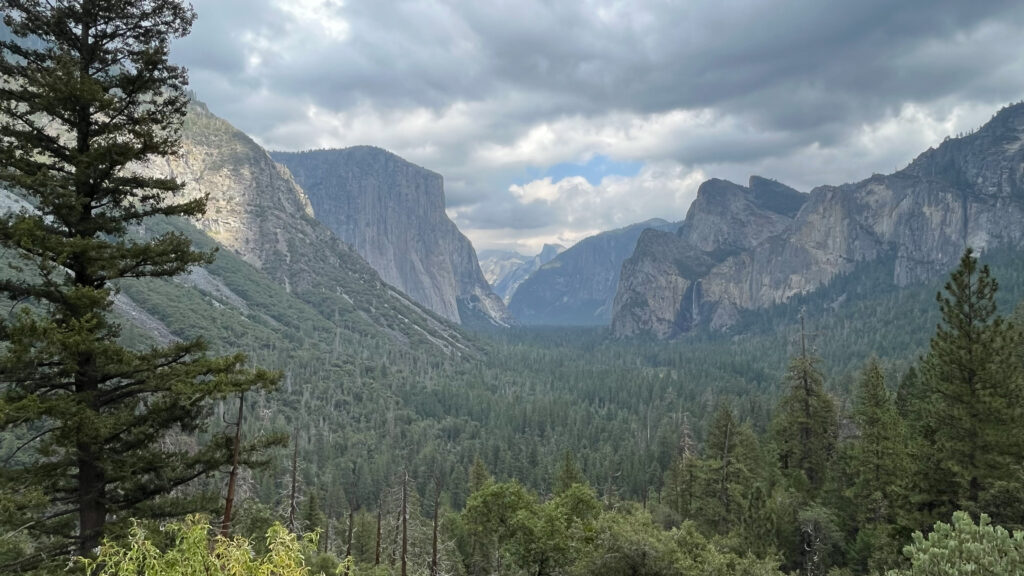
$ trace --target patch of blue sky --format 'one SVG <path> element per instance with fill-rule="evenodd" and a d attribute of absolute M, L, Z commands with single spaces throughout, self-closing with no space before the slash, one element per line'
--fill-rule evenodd
<path fill-rule="evenodd" d="M 592 185 L 597 185 L 607 176 L 633 177 L 637 175 L 644 163 L 633 161 L 617 161 L 603 155 L 595 155 L 585 163 L 559 163 L 543 169 L 539 168 L 527 168 L 524 180 L 518 184 L 523 184 L 548 177 L 554 182 L 571 177 L 583 177 Z"/>

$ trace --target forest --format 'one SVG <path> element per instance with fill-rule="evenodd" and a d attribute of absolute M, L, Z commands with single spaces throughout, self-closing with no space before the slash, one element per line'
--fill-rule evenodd
<path fill-rule="evenodd" d="M 170 40 L 188 34 L 196 13 L 178 0 L 82 2 L 56 10 L 46 3 L 0 0 L 12 38 L 0 41 L 0 186 L 16 191 L 34 207 L 0 216 L 0 244 L 4 249 L 0 291 L 11 304 L 0 326 L 0 571 L 6 574 L 384 575 L 785 574 L 1018 574 L 1024 558 L 1024 264 L 1014 251 L 964 251 L 957 268 L 937 282 L 895 287 L 887 259 L 861 265 L 818 290 L 743 317 L 728 333 L 696 332 L 671 341 L 615 340 L 605 328 L 488 330 L 464 334 L 467 352 L 455 354 L 337 331 L 337 310 L 299 302 L 187 222 L 205 211 L 206 198 L 180 199 L 181 182 L 131 170 L 135 163 L 175 153 L 189 101 L 186 70 L 168 62 Z M 266 313 L 241 323 L 177 280 L 193 267 L 206 267 Z M 113 302 L 123 293 L 185 340 L 162 342 L 117 314 Z"/>

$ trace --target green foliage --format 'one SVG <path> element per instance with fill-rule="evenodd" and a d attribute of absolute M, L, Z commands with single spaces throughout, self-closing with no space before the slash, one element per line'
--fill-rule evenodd
<path fill-rule="evenodd" d="M 775 560 L 761 560 L 745 555 L 738 555 L 723 550 L 701 535 L 690 522 L 670 531 L 663 531 L 653 523 L 649 514 L 636 508 L 628 508 L 622 511 L 602 514 L 594 529 L 594 535 L 589 545 L 583 548 L 578 560 L 568 573 L 575 575 L 616 576 L 623 574 L 655 575 L 780 576 Z"/>
<path fill-rule="evenodd" d="M 862 522 L 880 523 L 894 520 L 893 513 L 909 468 L 904 428 L 890 393 L 886 387 L 884 374 L 877 359 L 870 359 L 858 385 L 853 416 L 860 435 L 853 448 L 850 469 L 854 477 L 850 495 L 860 509 Z"/>
<path fill-rule="evenodd" d="M 174 542 L 167 550 L 161 550 L 137 523 L 131 527 L 127 541 L 123 544 L 109 539 L 105 540 L 96 559 L 81 559 L 85 574 L 97 576 L 206 576 L 307 576 L 314 574 L 337 574 L 338 562 L 328 563 L 330 570 L 313 572 L 306 564 L 306 555 L 315 553 L 317 536 L 313 532 L 301 538 L 289 532 L 279 524 L 272 525 L 266 532 L 266 553 L 256 553 L 248 539 L 237 537 L 230 540 L 219 537 L 210 538 L 211 528 L 203 517 L 191 516 L 182 524 L 170 524 L 165 529 L 173 536 Z"/>
<path fill-rule="evenodd" d="M 995 483 L 1008 480 L 1013 470 L 1024 458 L 1024 439 L 1018 430 L 1024 404 L 1024 374 L 1018 357 L 1022 338 L 1020 330 L 998 315 L 995 296 L 999 286 L 986 265 L 981 265 L 969 248 L 943 291 L 937 297 L 942 317 L 927 355 L 922 361 L 922 376 L 927 394 L 917 412 L 922 421 L 914 427 L 918 430 L 917 445 L 921 463 L 917 502 L 926 522 L 949 516 L 955 509 L 979 510 L 979 500 Z"/>
<path fill-rule="evenodd" d="M 818 359 L 802 353 L 791 361 L 787 376 L 788 390 L 778 404 L 772 427 L 782 469 L 801 476 L 800 482 L 806 482 L 806 490 L 810 495 L 818 492 L 825 484 L 829 466 L 835 453 L 838 430 L 838 417 L 835 402 L 824 390 L 824 378 L 818 366 Z"/>
<path fill-rule="evenodd" d="M 7 457 L 0 479 L 0 492 L 15 495 L 15 509 L 4 519 L 31 536 L 25 555 L 2 566 L 11 571 L 65 562 L 69 550 L 91 555 L 113 518 L 171 516 L 206 507 L 210 500 L 192 482 L 225 464 L 229 451 L 225 438 L 198 444 L 213 400 L 253 388 L 270 389 L 277 381 L 273 372 L 248 368 L 244 356 L 211 357 L 203 340 L 178 341 L 165 345 L 121 346 L 121 327 L 111 312 L 118 284 L 140 278 L 171 278 L 212 260 L 212 253 L 195 251 L 188 237 L 173 231 L 153 237 L 140 237 L 135 229 L 155 216 L 194 217 L 205 212 L 206 198 L 176 199 L 183 186 L 174 179 L 148 176 L 138 167 L 178 151 L 181 125 L 188 102 L 185 70 L 168 62 L 171 40 L 187 35 L 195 16 L 191 7 L 177 0 L 102 0 L 72 3 L 46 3 L 3 0 L 4 23 L 15 37 L 0 42 L 0 184 L 17 192 L 34 208 L 0 216 L 0 244 L 8 253 L 9 273 L 0 278 L 0 293 L 13 303 L 14 314 L 0 322 L 0 433 L 24 439 Z M 45 493 L 46 501 L 20 496 L 31 491 Z"/>
<path fill-rule="evenodd" d="M 1024 532 L 1010 533 L 1001 527 L 991 525 L 989 518 L 982 513 L 976 525 L 968 513 L 959 510 L 953 514 L 952 524 L 937 522 L 926 538 L 921 532 L 914 533 L 912 544 L 906 547 L 904 552 L 911 564 L 911 569 L 888 572 L 889 576 L 1014 576 L 1019 574 L 1024 563 Z"/>
<path fill-rule="evenodd" d="M 560 495 L 566 492 L 573 486 L 577 484 L 586 484 L 586 480 L 583 476 L 571 452 L 566 451 L 561 465 L 556 474 L 553 489 L 554 495 Z"/>

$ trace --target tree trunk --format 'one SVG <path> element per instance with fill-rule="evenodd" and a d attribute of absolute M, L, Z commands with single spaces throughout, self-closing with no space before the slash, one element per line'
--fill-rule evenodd
<path fill-rule="evenodd" d="M 346 541 L 345 559 L 351 556 L 353 536 L 354 526 L 354 516 L 355 506 L 350 503 L 348 518 L 348 523 Z"/>
<path fill-rule="evenodd" d="M 402 526 L 401 570 L 401 576 L 407 576 L 407 559 L 408 537 L 407 533 L 408 515 L 407 503 L 408 491 L 408 474 L 406 470 L 403 477 L 402 490 L 401 518 Z"/>
<path fill-rule="evenodd" d="M 232 512 L 239 465 L 239 459 L 241 439 L 241 433 L 244 404 L 244 391 L 239 396 L 239 402 L 237 418 L 235 425 L 236 428 L 233 443 L 232 467 L 229 476 L 225 506 L 220 533 L 221 537 L 228 538 L 229 536 L 232 519 Z"/>
<path fill-rule="evenodd" d="M 439 514 L 439 504 L 441 493 L 441 482 L 439 477 L 435 477 L 435 493 L 433 515 L 432 557 L 431 558 L 431 576 L 438 576 L 438 536 Z"/>
<path fill-rule="evenodd" d="M 376 542 L 374 567 L 380 564 L 382 533 L 382 502 L 378 497 L 377 514 L 377 519 Z"/>
<path fill-rule="evenodd" d="M 297 533 L 296 519 L 295 516 L 297 509 L 297 459 L 299 431 L 297 426 L 294 432 L 294 445 L 291 466 L 291 480 L 289 502 L 288 525 L 290 532 Z"/>

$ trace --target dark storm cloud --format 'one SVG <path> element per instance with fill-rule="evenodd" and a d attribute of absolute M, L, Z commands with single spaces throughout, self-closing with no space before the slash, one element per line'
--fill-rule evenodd
<path fill-rule="evenodd" d="M 823 2 L 819 0 L 767 1 L 559 1 L 195 0 L 200 17 L 193 35 L 176 46 L 175 57 L 191 68 L 194 86 L 216 111 L 269 145 L 290 149 L 362 143 L 380 144 L 447 175 L 450 203 L 471 228 L 497 227 L 502 205 L 528 226 L 546 224 L 558 210 L 535 211 L 507 189 L 526 168 L 541 169 L 562 162 L 583 163 L 595 155 L 640 162 L 671 161 L 692 171 L 714 166 L 730 173 L 743 167 L 775 169 L 784 180 L 810 180 L 795 156 L 808 153 L 843 154 L 857 159 L 827 180 L 856 178 L 880 160 L 866 145 L 901 156 L 891 163 L 903 162 L 937 130 L 981 116 L 979 110 L 1020 99 L 1024 92 L 1020 38 L 1024 32 L 1024 4 L 1013 1 L 924 0 Z M 886 125 L 899 122 L 914 134 L 891 134 Z M 889 134 L 881 143 L 872 133 Z M 616 209 L 601 202 L 594 209 Z"/>

